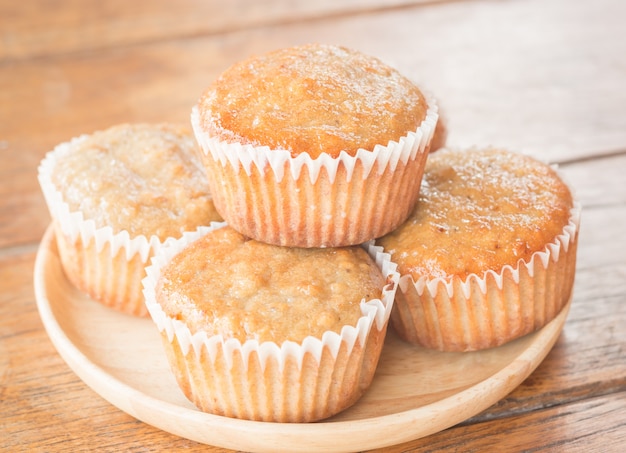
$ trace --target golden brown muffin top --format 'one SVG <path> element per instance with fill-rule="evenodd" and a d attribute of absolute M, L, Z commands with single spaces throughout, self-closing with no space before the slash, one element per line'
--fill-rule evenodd
<path fill-rule="evenodd" d="M 231 66 L 208 87 L 199 100 L 200 122 L 206 133 L 226 141 L 287 150 L 294 156 L 306 152 L 314 159 L 324 152 L 336 158 L 342 150 L 353 156 L 360 147 L 371 151 L 376 144 L 387 145 L 390 140 L 397 140 L 411 131 L 415 131 L 426 115 L 427 104 L 419 88 L 397 71 L 377 59 L 347 48 L 329 45 L 311 44 L 279 50 L 247 59 Z"/>
<path fill-rule="evenodd" d="M 339 333 L 344 325 L 355 325 L 361 316 L 360 301 L 381 298 L 385 281 L 379 269 L 364 249 L 358 246 L 346 248 L 311 249 L 279 247 L 251 240 L 227 226 L 212 231 L 185 248 L 164 267 L 156 288 L 156 299 L 168 316 L 184 321 L 192 332 L 204 331 L 209 335 L 221 334 L 226 338 L 236 338 L 243 342 L 250 339 L 280 343 L 287 340 L 299 342 L 309 335 L 319 338 L 328 330 Z"/>
<path fill-rule="evenodd" d="M 114 233 L 125 230 L 133 237 L 137 235 L 158 236 L 162 241 L 168 237 L 179 237 L 183 231 L 195 230 L 197 226 L 221 220 L 212 202 L 207 179 L 193 135 L 189 129 L 181 126 L 168 124 L 121 124 L 74 141 L 63 155 L 59 156 L 52 172 L 52 183 L 61 192 L 71 211 L 81 211 L 86 219 L 93 219 L 98 227 L 112 226 Z"/>
<path fill-rule="evenodd" d="M 548 243 L 553 242 L 567 224 L 573 204 L 572 196 L 567 186 L 550 166 L 524 155 L 495 149 L 463 151 L 443 149 L 429 156 L 417 205 L 408 220 L 395 231 L 380 239 L 379 243 L 392 255 L 392 261 L 396 262 L 402 275 L 411 274 L 415 281 L 423 275 L 430 278 L 457 275 L 464 280 L 470 272 L 481 276 L 487 270 L 499 271 L 506 264 L 514 266 L 520 259 L 527 261 L 533 253 L 543 250 Z"/>

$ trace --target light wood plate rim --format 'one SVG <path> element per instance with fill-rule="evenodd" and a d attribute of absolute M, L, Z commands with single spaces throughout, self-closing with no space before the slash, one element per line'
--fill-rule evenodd
<path fill-rule="evenodd" d="M 479 413 L 503 398 L 529 376 L 551 350 L 563 327 L 571 304 L 571 300 L 556 318 L 539 331 L 517 340 L 514 349 L 502 347 L 483 352 L 508 362 L 505 366 L 461 389 L 429 403 L 381 415 L 373 413 L 359 414 L 353 419 L 332 418 L 328 420 L 309 424 L 267 423 L 235 419 L 203 413 L 186 404 L 168 401 L 150 394 L 145 387 L 140 388 L 123 377 L 115 376 L 110 367 L 99 365 L 95 356 L 76 340 L 83 340 L 73 331 L 73 323 L 82 320 L 80 311 L 72 314 L 77 320 L 60 319 L 59 313 L 67 313 L 68 301 L 77 297 L 75 293 L 67 290 L 69 283 L 65 281 L 58 289 L 52 284 L 50 275 L 58 275 L 64 279 L 55 244 L 53 229 L 49 226 L 38 249 L 34 272 L 34 283 L 37 306 L 44 326 L 54 346 L 69 366 L 86 384 L 107 401 L 135 418 L 170 433 L 202 443 L 230 449 L 260 452 L 300 451 L 304 452 L 355 451 L 379 448 L 418 439 L 453 426 Z M 99 315 L 118 317 L 122 315 L 103 307 Z M 373 386 L 365 397 L 380 398 Z M 148 319 L 132 319 L 132 324 L 153 323 Z M 434 354 L 417 348 L 410 354 Z M 431 370 L 417 370 L 427 378 Z M 96 333 L 100 323 L 95 323 L 90 331 Z M 395 376 L 386 376 L 392 384 Z M 143 364 L 132 363 L 140 370 Z M 90 333 L 82 334 L 87 341 Z M 119 351 L 124 361 L 124 351 Z"/>

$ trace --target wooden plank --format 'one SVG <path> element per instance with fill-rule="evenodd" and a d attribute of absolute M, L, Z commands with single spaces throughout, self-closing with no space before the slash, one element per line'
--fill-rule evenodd
<path fill-rule="evenodd" d="M 6 88 L 11 113 L 22 116 L 5 126 L 11 130 L 22 124 L 29 130 L 28 114 L 37 122 L 45 119 L 46 130 L 72 124 L 74 128 L 54 134 L 55 140 L 65 138 L 68 132 L 84 132 L 93 127 L 127 119 L 159 117 L 178 117 L 186 120 L 188 107 L 207 83 L 230 64 L 253 53 L 303 42 L 323 40 L 352 46 L 382 58 L 421 82 L 438 96 L 449 117 L 451 143 L 461 146 L 491 144 L 529 151 L 553 161 L 620 149 L 626 134 L 626 117 L 620 113 L 626 99 L 626 83 L 612 55 L 626 54 L 626 38 L 620 17 L 626 5 L 614 0 L 601 0 L 590 14 L 583 3 L 529 0 L 515 3 L 473 2 L 446 3 L 427 8 L 417 7 L 323 21 L 244 30 L 226 35 L 183 40 L 168 44 L 158 43 L 100 53 L 101 57 L 86 56 L 8 66 L 0 80 Z M 39 90 L 24 92 L 25 82 L 30 82 Z M 598 83 L 587 83 L 590 75 L 598 78 Z M 378 35 L 371 30 L 386 30 Z M 93 125 L 94 115 L 101 120 Z M 56 141 L 47 140 L 47 147 Z"/>
<path fill-rule="evenodd" d="M 601 23 L 580 4 L 554 1 L 542 6 L 542 15 L 533 14 L 538 0 L 515 3 L 471 2 L 447 3 L 428 8 L 410 8 L 320 22 L 245 30 L 232 34 L 110 50 L 93 55 L 9 63 L 0 67 L 0 155 L 2 159 L 0 178 L 6 181 L 0 203 L 0 247 L 12 243 L 31 243 L 39 239 L 47 223 L 47 214 L 35 180 L 36 167 L 43 154 L 56 144 L 77 135 L 126 121 L 188 121 L 189 109 L 205 86 L 231 63 L 253 53 L 318 39 L 354 46 L 382 58 L 431 88 L 441 101 L 449 124 L 451 144 L 461 146 L 495 144 L 529 153 L 550 161 L 574 160 L 619 149 L 626 140 L 626 116 L 621 113 L 626 101 L 626 81 L 613 61 L 616 54 L 626 54 L 626 41 L 618 14 L 608 15 L 609 21 Z M 597 74 L 599 83 L 583 85 L 580 72 Z M 529 41 L 525 39 L 521 24 L 528 24 L 538 34 Z M 616 9 L 624 3 L 601 0 L 597 8 Z M 588 120 L 592 112 L 602 112 L 601 119 Z M 385 33 L 373 37 L 371 30 L 385 29 Z M 469 24 L 478 31 L 470 34 Z M 612 184 L 619 184 L 619 176 Z"/>
<path fill-rule="evenodd" d="M 597 156 L 593 159 L 587 159 L 568 161 L 559 164 L 560 171 L 569 184 L 573 187 L 575 196 L 581 202 L 583 206 L 592 209 L 597 206 L 626 205 L 626 192 L 624 188 L 623 176 L 626 169 L 626 148 L 620 152 L 611 153 L 604 156 Z"/>
<path fill-rule="evenodd" d="M 621 452 L 626 444 L 626 419 L 624 415 L 626 408 L 626 391 L 569 404 L 510 418 L 505 421 L 498 420 L 472 425 L 458 426 L 422 439 L 396 446 L 374 451 L 379 452 L 394 453 L 418 451 L 467 451 L 469 444 L 472 451 L 542 451 L 580 453 L 593 451 L 614 452 Z"/>
<path fill-rule="evenodd" d="M 266 0 L 261 3 L 254 0 L 222 1 L 190 0 L 178 1 L 174 4 L 166 0 L 137 0 L 130 2 L 123 0 L 65 0 L 61 4 L 47 0 L 36 0 L 25 2 L 4 2 L 0 6 L 0 28 L 2 35 L 0 42 L 0 62 L 97 50 L 112 47 L 134 45 L 156 41 L 227 32 L 263 26 L 276 26 L 280 24 L 316 20 L 323 18 L 363 13 L 424 3 L 431 3 L 443 0 L 343 0 L 339 2 L 332 0 Z"/>

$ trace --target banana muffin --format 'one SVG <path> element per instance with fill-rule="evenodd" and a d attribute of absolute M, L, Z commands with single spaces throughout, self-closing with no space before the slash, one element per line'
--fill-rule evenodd
<path fill-rule="evenodd" d="M 156 250 L 169 238 L 179 238 L 184 231 L 193 231 L 199 226 L 222 220 L 212 202 L 206 175 L 193 134 L 188 128 L 171 124 L 141 124 L 119 124 L 90 135 L 84 135 L 59 145 L 46 155 L 39 168 L 39 180 L 53 219 L 61 261 L 68 279 L 78 288 L 108 306 L 136 315 L 146 315 L 141 288 L 145 265 Z"/>
<path fill-rule="evenodd" d="M 441 150 L 429 157 L 418 202 L 406 222 L 377 242 L 389 252 L 401 275 L 401 283 L 392 317 L 392 325 L 405 340 L 431 348 L 449 351 L 467 351 L 497 346 L 539 329 L 555 317 L 570 299 L 574 278 L 580 209 L 568 187 L 552 167 L 527 156 L 503 150 L 490 148 L 470 150 Z"/>
<path fill-rule="evenodd" d="M 192 110 L 192 124 L 197 138 L 205 154 L 205 162 L 217 210 L 233 228 L 254 239 L 278 245 L 305 247 L 334 247 L 358 244 L 389 232 L 404 220 L 415 203 L 426 158 L 437 121 L 437 105 L 417 85 L 380 60 L 351 49 L 332 45 L 308 44 L 279 50 L 246 59 L 228 68 L 205 90 Z"/>
<path fill-rule="evenodd" d="M 231 417 L 276 422 L 306 422 L 326 418 L 354 404 L 370 385 L 381 352 L 398 277 L 388 259 L 377 247 L 313 248 L 280 247 L 247 238 L 230 227 L 223 224 L 209 228 L 202 228 L 194 235 L 188 235 L 157 254 L 144 282 L 144 291 L 148 308 L 161 333 L 171 367 L 181 388 L 187 397 L 203 411 Z"/>

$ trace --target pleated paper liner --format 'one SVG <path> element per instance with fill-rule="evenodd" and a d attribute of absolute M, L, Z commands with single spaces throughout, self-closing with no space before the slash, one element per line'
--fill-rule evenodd
<path fill-rule="evenodd" d="M 428 109 L 425 117 L 417 129 L 396 141 L 378 145 L 372 150 L 359 149 L 354 157 L 343 151 L 336 159 L 325 153 L 314 159 L 304 152 L 292 158 L 290 151 L 220 141 L 204 132 L 201 124 L 197 107 L 192 108 L 191 120 L 195 135 L 203 152 L 215 206 L 230 226 L 247 236 L 263 242 L 284 246 L 311 247 L 335 247 L 360 244 L 391 231 L 406 219 L 417 199 L 424 167 L 438 118 L 437 105 L 432 97 L 427 97 Z"/>
<path fill-rule="evenodd" d="M 471 274 L 464 280 L 457 276 L 432 278 L 422 277 L 415 282 L 411 275 L 402 275 L 392 317 L 393 327 L 405 341 L 441 351 L 465 351 L 478 350 L 498 346 L 537 330 L 556 317 L 570 299 L 574 280 L 581 206 L 575 202 L 568 223 L 557 237 L 542 250 L 534 253 L 528 261 L 521 260 L 514 264 L 505 266 L 498 272 L 490 270 L 481 275 Z"/>
<path fill-rule="evenodd" d="M 161 334 L 169 362 L 178 383 L 188 399 L 204 412 L 244 419 L 277 422 L 307 422 L 327 418 L 354 404 L 371 384 L 382 348 L 399 277 L 387 254 L 370 242 L 365 247 L 389 282 L 383 292 L 382 298 L 361 302 L 362 316 L 355 325 L 344 326 L 340 333 L 328 331 L 319 338 L 308 336 L 300 343 L 286 341 L 281 344 L 251 340 L 243 342 L 232 338 L 226 339 L 221 335 L 209 335 L 202 331 L 192 333 L 183 321 L 168 317 L 155 299 L 155 289 L 161 269 L 185 246 L 206 234 L 211 228 L 199 228 L 196 233 L 186 235 L 180 240 L 165 247 L 154 259 L 143 282 L 146 303 L 152 318 Z"/>
<path fill-rule="evenodd" d="M 68 203 L 64 201 L 62 193 L 53 184 L 51 176 L 58 158 L 62 157 L 74 146 L 89 137 L 84 135 L 61 144 L 47 154 L 38 168 L 38 179 L 53 221 L 60 258 L 67 277 L 70 282 L 93 299 L 117 310 L 136 316 L 148 316 L 143 298 L 141 281 L 145 276 L 145 267 L 156 251 L 169 240 L 162 241 L 155 235 L 149 237 L 142 235 L 132 237 L 126 230 L 114 233 L 112 227 L 97 227 L 93 220 L 85 218 L 81 211 L 72 211 Z"/>

